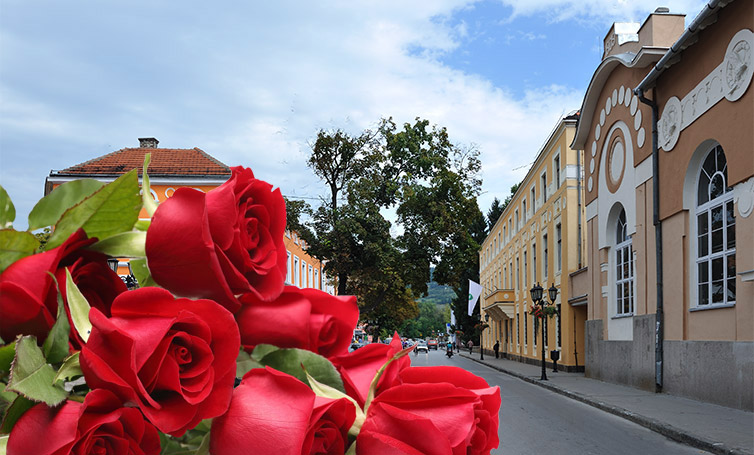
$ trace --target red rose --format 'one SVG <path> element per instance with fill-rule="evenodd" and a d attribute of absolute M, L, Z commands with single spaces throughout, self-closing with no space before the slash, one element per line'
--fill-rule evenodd
<path fill-rule="evenodd" d="M 179 436 L 203 419 L 215 417 L 227 411 L 234 384 L 236 366 L 235 362 L 240 346 L 239 334 L 232 314 L 215 302 L 208 300 L 175 299 L 167 290 L 156 288 L 140 288 L 121 295 L 112 303 L 112 317 L 108 318 L 96 309 L 92 309 L 89 316 L 93 326 L 91 335 L 81 354 L 81 366 L 87 383 L 92 389 L 103 388 L 110 390 L 126 403 L 139 406 L 149 420 L 163 432 Z"/>
<path fill-rule="evenodd" d="M 356 417 L 354 405 L 345 398 L 336 400 L 319 397 L 306 385 L 288 374 L 267 367 L 249 371 L 235 390 L 228 412 L 212 422 L 210 441 L 210 453 L 218 455 L 250 453 L 287 455 L 332 454 L 343 454 L 348 445 L 347 434 Z"/>
<path fill-rule="evenodd" d="M 87 394 L 83 404 L 68 400 L 61 407 L 51 408 L 43 404 L 38 404 L 24 414 L 13 427 L 9 439 L 7 449 L 8 455 L 80 455 L 91 454 L 114 455 L 156 455 L 160 453 L 160 442 L 158 433 L 154 426 L 144 420 L 143 416 L 138 409 L 125 407 L 111 392 L 104 390 L 95 390 Z"/>
<path fill-rule="evenodd" d="M 243 305 L 236 317 L 241 335 L 241 343 L 248 350 L 259 344 L 271 344 L 281 348 L 297 348 L 310 350 L 326 357 L 347 353 L 359 315 L 355 296 L 333 296 L 315 289 L 301 289 L 294 286 L 286 286 L 280 297 L 271 302 L 264 302 L 249 294 L 241 298 Z"/>
<path fill-rule="evenodd" d="M 44 340 L 55 321 L 57 313 L 57 290 L 48 271 L 55 276 L 66 304 L 66 267 L 70 272 L 74 282 L 92 307 L 109 315 L 111 303 L 116 296 L 128 290 L 122 280 L 107 266 L 107 255 L 82 249 L 96 242 L 96 239 L 88 239 L 86 233 L 80 229 L 69 237 L 63 244 L 49 251 L 23 258 L 10 265 L 0 276 L 0 337 L 6 342 L 12 341 L 20 334 L 36 336 L 40 343 Z M 79 348 L 83 343 L 72 324 L 70 339 L 75 348 Z"/>
<path fill-rule="evenodd" d="M 456 454 L 487 454 L 499 445 L 498 432 L 498 414 L 501 402 L 499 387 L 490 387 L 485 380 L 457 367 L 414 367 L 401 370 L 396 384 L 376 397 L 369 407 L 365 421 L 357 440 L 357 453 L 361 455 L 389 453 Z"/>
<path fill-rule="evenodd" d="M 379 369 L 398 352 L 402 350 L 400 338 L 396 333 L 393 337 L 390 345 L 375 343 L 370 344 L 350 353 L 332 358 L 331 360 L 341 375 L 347 394 L 353 398 L 363 407 L 367 397 L 372 380 Z M 395 381 L 400 371 L 410 366 L 410 359 L 407 355 L 391 363 L 383 373 L 377 385 L 376 395 L 390 387 Z"/>
<path fill-rule="evenodd" d="M 272 185 L 254 178 L 251 169 L 234 167 L 230 180 L 207 193 L 187 188 L 179 188 L 171 198 L 160 204 L 153 217 L 151 225 L 147 233 L 146 248 L 149 269 L 155 281 L 178 296 L 214 299 L 234 313 L 240 305 L 236 295 L 251 293 L 261 300 L 270 301 L 281 295 L 287 270 L 287 255 L 283 240 L 286 223 L 285 203 L 279 190 L 272 191 Z"/>

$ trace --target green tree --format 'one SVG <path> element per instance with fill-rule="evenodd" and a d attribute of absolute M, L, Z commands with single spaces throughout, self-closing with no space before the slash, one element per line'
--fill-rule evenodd
<path fill-rule="evenodd" d="M 339 294 L 357 294 L 363 319 L 379 332 L 382 327 L 397 328 L 403 320 L 416 317 L 419 311 L 415 299 L 427 292 L 430 265 L 439 261 L 445 253 L 453 248 L 452 239 L 469 207 L 478 193 L 481 182 L 477 177 L 480 167 L 477 150 L 458 147 L 451 142 L 445 129 L 431 126 L 427 120 L 416 119 L 415 123 L 406 123 L 399 127 L 390 119 L 382 121 L 375 133 L 367 131 L 358 136 L 351 136 L 339 130 L 332 132 L 319 131 L 308 165 L 325 181 L 330 189 L 330 197 L 313 213 L 312 238 L 305 238 L 310 246 L 308 252 L 319 259 L 326 261 L 326 271 L 332 276 L 337 276 Z M 395 209 L 402 234 L 391 237 L 392 224 L 381 215 L 385 209 Z"/>
<path fill-rule="evenodd" d="M 487 228 L 488 232 L 492 230 L 493 227 L 497 221 L 504 211 L 505 207 L 497 197 L 495 197 L 492 203 L 490 208 L 487 213 Z M 511 201 L 509 197 L 508 202 Z"/>

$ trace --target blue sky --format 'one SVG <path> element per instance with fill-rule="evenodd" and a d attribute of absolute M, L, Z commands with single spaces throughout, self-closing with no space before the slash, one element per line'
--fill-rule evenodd
<path fill-rule="evenodd" d="M 137 137 L 157 137 L 164 148 L 200 148 L 228 165 L 245 165 L 292 197 L 316 197 L 326 189 L 304 164 L 311 142 L 320 128 L 340 128 L 356 133 L 391 115 L 398 122 L 412 121 L 417 115 L 447 129 L 454 143 L 477 146 L 481 152 L 484 185 L 479 207 L 485 212 L 495 195 L 503 199 L 511 185 L 520 180 L 558 118 L 580 107 L 585 90 L 601 56 L 601 42 L 613 21 L 642 21 L 659 5 L 694 18 L 705 2 L 694 0 L 675 0 L 659 3 L 649 0 L 433 0 L 408 2 L 395 0 L 306 2 L 298 1 L 209 3 L 205 2 L 134 1 L 122 3 L 82 0 L 76 2 L 0 0 L 0 184 L 10 193 L 19 213 L 14 227 L 25 230 L 27 214 L 42 194 L 45 177 L 54 169 L 62 169 L 121 148 L 138 146 Z"/>

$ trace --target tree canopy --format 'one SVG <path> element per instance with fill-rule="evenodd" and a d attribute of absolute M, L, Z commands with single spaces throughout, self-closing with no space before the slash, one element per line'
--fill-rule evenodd
<path fill-rule="evenodd" d="M 312 212 L 311 232 L 302 234 L 309 245 L 308 253 L 325 262 L 325 272 L 337 278 L 338 294 L 356 294 L 359 303 L 363 321 L 375 328 L 396 329 L 406 320 L 420 315 L 416 299 L 426 293 L 432 263 L 449 271 L 455 267 L 444 263 L 456 259 L 458 239 L 468 236 L 468 225 L 481 214 L 475 201 L 481 185 L 478 149 L 461 147 L 451 142 L 446 129 L 430 125 L 429 120 L 417 119 L 399 126 L 391 119 L 383 119 L 375 131 L 365 131 L 358 135 L 351 135 L 340 130 L 318 132 L 307 164 L 323 180 L 330 190 L 329 198 Z M 385 215 L 389 210 L 395 213 L 395 226 Z"/>

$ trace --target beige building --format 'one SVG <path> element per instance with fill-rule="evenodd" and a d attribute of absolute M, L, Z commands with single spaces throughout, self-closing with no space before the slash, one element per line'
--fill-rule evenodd
<path fill-rule="evenodd" d="M 559 367 L 571 371 L 582 370 L 584 365 L 584 326 L 586 318 L 586 295 L 570 299 L 571 275 L 586 266 L 585 233 L 581 226 L 584 219 L 583 193 L 580 169 L 584 153 L 570 148 L 579 114 L 572 114 L 559 121 L 539 153 L 517 191 L 483 243 L 480 253 L 480 280 L 484 290 L 481 299 L 482 317 L 489 315 L 490 328 L 484 332 L 482 344 L 491 354 L 494 343 L 499 339 L 501 352 L 505 357 L 525 362 L 541 364 L 542 339 L 540 326 L 535 331 L 535 317 L 529 313 L 531 306 L 530 289 L 538 282 L 546 289 L 553 285 L 560 290 L 555 304 L 560 313 L 547 320 L 545 342 L 546 362 L 550 362 L 552 351 L 559 351 Z"/>
<path fill-rule="evenodd" d="M 754 1 L 737 0 L 728 2 L 711 1 L 685 28 L 684 17 L 660 8 L 642 24 L 615 24 L 605 39 L 603 60 L 594 73 L 582 105 L 581 117 L 572 147 L 585 150 L 586 226 L 590 267 L 574 292 L 588 294 L 586 374 L 591 377 L 694 398 L 743 409 L 754 410 L 754 134 L 754 90 L 752 86 L 754 37 Z"/>

